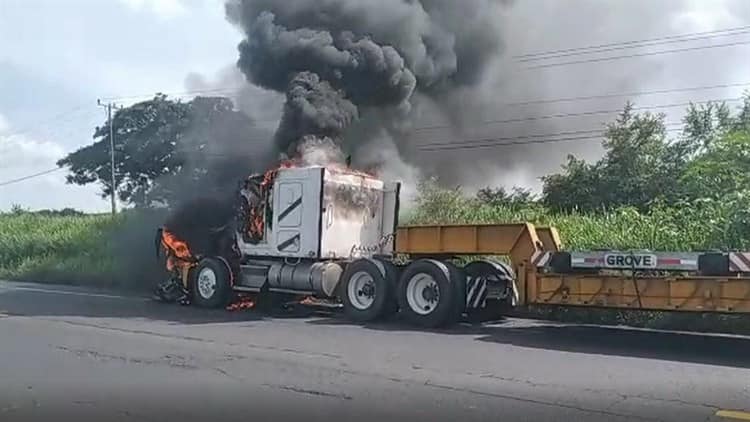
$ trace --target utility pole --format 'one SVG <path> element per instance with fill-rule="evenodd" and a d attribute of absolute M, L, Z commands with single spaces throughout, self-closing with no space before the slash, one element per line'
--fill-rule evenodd
<path fill-rule="evenodd" d="M 97 100 L 97 104 L 107 109 L 109 132 L 110 149 L 111 189 L 111 211 L 113 216 L 117 213 L 116 205 L 116 187 L 115 164 L 114 136 L 114 132 L 112 118 L 112 110 L 115 105 L 111 102 L 106 104 L 102 104 L 101 100 Z"/>

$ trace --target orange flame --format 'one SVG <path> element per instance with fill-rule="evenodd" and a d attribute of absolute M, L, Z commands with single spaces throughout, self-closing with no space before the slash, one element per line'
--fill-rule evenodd
<path fill-rule="evenodd" d="M 163 228 L 162 233 L 162 244 L 168 252 L 166 265 L 168 270 L 171 271 L 176 268 L 189 267 L 194 265 L 195 259 L 186 243 L 170 232 Z"/>
<path fill-rule="evenodd" d="M 250 297 L 239 297 L 237 300 L 226 307 L 226 310 L 231 311 L 235 311 L 251 309 L 255 308 L 255 301 Z"/>
<path fill-rule="evenodd" d="M 291 159 L 282 161 L 275 167 L 270 169 L 263 174 L 263 178 L 260 184 L 260 193 L 263 198 L 267 198 L 267 193 L 272 187 L 279 170 L 285 168 L 294 168 L 300 166 L 300 161 Z M 262 202 L 255 207 L 249 210 L 249 231 L 252 236 L 257 239 L 262 239 L 265 234 L 264 203 Z"/>

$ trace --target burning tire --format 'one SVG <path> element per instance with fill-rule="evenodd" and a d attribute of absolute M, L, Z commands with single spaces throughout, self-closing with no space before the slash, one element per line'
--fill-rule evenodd
<path fill-rule="evenodd" d="M 209 308 L 216 308 L 225 307 L 230 300 L 232 291 L 230 270 L 223 260 L 212 258 L 203 258 L 195 268 L 191 269 L 190 276 L 190 286 L 193 302 L 200 307 Z"/>
<path fill-rule="evenodd" d="M 395 268 L 381 261 L 366 259 L 360 259 L 349 264 L 343 274 L 341 280 L 340 294 L 346 315 L 351 319 L 360 322 L 367 322 L 375 320 L 395 310 L 394 288 Z"/>
<path fill-rule="evenodd" d="M 397 296 L 400 310 L 408 321 L 421 327 L 434 328 L 454 323 L 457 321 L 464 309 L 465 297 L 465 277 L 462 271 L 452 264 L 434 260 L 427 259 L 412 262 L 401 275 L 397 291 Z"/>

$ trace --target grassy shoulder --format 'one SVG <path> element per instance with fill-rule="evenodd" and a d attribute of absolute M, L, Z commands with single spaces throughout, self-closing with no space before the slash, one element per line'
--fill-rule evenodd
<path fill-rule="evenodd" d="M 105 275 L 111 274 L 114 266 L 114 258 L 109 252 L 110 231 L 118 223 L 109 216 L 97 215 L 67 216 L 55 216 L 30 213 L 16 213 L 0 215 L 0 277 L 21 280 L 28 280 L 67 283 L 95 282 L 99 284 L 107 284 Z"/>
<path fill-rule="evenodd" d="M 134 287 L 148 284 L 148 274 L 156 270 L 153 246 L 153 227 L 142 223 L 149 219 L 147 214 L 127 212 L 114 218 L 109 215 L 50 215 L 26 212 L 0 214 L 0 278 L 16 280 L 66 284 L 93 285 L 104 287 Z"/>

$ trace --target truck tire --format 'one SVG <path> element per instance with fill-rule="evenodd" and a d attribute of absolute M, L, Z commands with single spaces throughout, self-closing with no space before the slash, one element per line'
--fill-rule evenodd
<path fill-rule="evenodd" d="M 473 307 L 474 303 L 478 303 L 481 299 L 481 291 L 472 290 L 468 292 L 467 307 L 466 311 L 469 322 L 476 323 L 499 320 L 509 309 L 512 309 L 512 305 L 506 301 L 486 299 L 486 307 Z M 474 283 L 476 279 L 483 278 L 488 279 L 498 284 L 503 283 L 511 283 L 515 280 L 515 275 L 512 269 L 508 265 L 487 261 L 474 261 L 465 266 L 464 271 L 469 279 L 470 287 Z"/>
<path fill-rule="evenodd" d="M 396 297 L 396 290 L 398 286 L 400 271 L 396 265 L 387 260 L 378 258 L 373 258 L 384 266 L 386 275 L 386 279 L 390 287 L 391 296 L 387 303 L 382 316 L 384 319 L 392 316 L 398 312 L 399 306 Z"/>
<path fill-rule="evenodd" d="M 198 306 L 205 308 L 221 308 L 227 305 L 231 297 L 232 291 L 230 270 L 227 265 L 223 260 L 214 258 L 203 258 L 190 272 L 190 285 L 193 302 Z"/>
<path fill-rule="evenodd" d="M 389 268 L 380 261 L 365 259 L 360 259 L 348 264 L 341 278 L 340 296 L 344 306 L 344 311 L 348 318 L 358 322 L 369 322 L 379 319 L 395 307 L 394 287 L 389 278 L 393 277 Z"/>
<path fill-rule="evenodd" d="M 449 263 L 428 259 L 412 262 L 401 275 L 397 291 L 397 297 L 400 309 L 406 320 L 413 324 L 426 328 L 435 328 L 456 323 L 464 309 L 465 297 L 465 276 L 461 270 Z"/>

